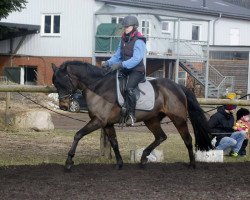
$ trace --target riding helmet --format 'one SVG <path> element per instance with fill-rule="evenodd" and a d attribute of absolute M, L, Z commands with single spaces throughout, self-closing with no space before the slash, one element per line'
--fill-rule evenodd
<path fill-rule="evenodd" d="M 127 16 L 123 19 L 122 24 L 125 28 L 126 27 L 130 26 L 134 26 L 138 27 L 139 25 L 138 19 L 134 16 Z"/>

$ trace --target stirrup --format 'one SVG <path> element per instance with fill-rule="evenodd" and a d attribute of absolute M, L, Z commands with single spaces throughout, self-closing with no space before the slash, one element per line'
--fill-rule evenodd
<path fill-rule="evenodd" d="M 128 115 L 126 123 L 126 126 L 134 126 L 134 124 L 136 121 L 136 119 L 132 116 L 134 115 L 129 114 L 131 115 Z"/>

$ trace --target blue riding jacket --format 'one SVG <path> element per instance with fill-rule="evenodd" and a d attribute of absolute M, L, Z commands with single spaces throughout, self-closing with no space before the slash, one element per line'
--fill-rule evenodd
<path fill-rule="evenodd" d="M 135 42 L 133 49 L 133 56 L 129 59 L 124 61 L 122 60 L 121 51 L 121 42 L 120 42 L 118 47 L 114 55 L 108 60 L 109 66 L 111 66 L 116 63 L 121 62 L 122 62 L 122 64 L 123 68 L 130 69 L 134 68 L 135 67 L 143 60 L 145 52 L 146 52 L 146 45 L 144 41 L 140 39 L 137 39 Z"/>

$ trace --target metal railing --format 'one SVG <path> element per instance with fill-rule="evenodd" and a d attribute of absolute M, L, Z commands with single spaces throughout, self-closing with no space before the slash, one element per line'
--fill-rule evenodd
<path fill-rule="evenodd" d="M 119 43 L 121 36 L 116 36 L 100 35 L 96 35 L 96 43 L 95 52 L 98 53 L 114 53 Z M 100 41 L 97 39 L 101 39 Z M 98 44 L 101 43 L 103 44 Z"/>
<path fill-rule="evenodd" d="M 207 45 L 207 41 L 197 41 L 180 39 L 179 42 L 180 47 L 178 53 L 177 48 L 177 44 L 178 40 L 176 39 L 169 38 L 165 37 L 157 37 L 151 36 L 146 38 L 147 40 L 147 54 L 149 55 L 162 56 L 176 56 L 178 55 L 184 59 L 187 58 L 191 58 L 203 60 L 203 58 L 204 60 L 206 55 L 204 54 L 203 47 Z M 96 48 L 95 52 L 98 53 L 112 53 L 115 51 L 120 40 L 120 36 L 97 35 L 96 35 Z M 104 44 L 99 44 L 99 43 L 103 43 Z"/>
<path fill-rule="evenodd" d="M 207 53 L 204 49 L 204 46 L 208 46 L 206 41 L 199 41 L 179 39 L 179 51 L 177 51 L 178 40 L 170 38 L 164 37 L 159 37 L 151 36 L 146 38 L 147 40 L 147 55 L 152 56 L 175 57 L 179 56 L 180 59 L 185 60 L 199 61 L 203 61 L 207 59 Z M 217 93 L 217 97 L 221 97 L 226 90 L 230 91 L 234 91 L 234 76 L 224 76 L 216 69 L 211 65 L 209 65 L 209 81 L 216 87 Z M 101 50 L 100 49 L 96 50 L 96 53 L 114 53 L 120 40 L 120 36 L 97 35 L 95 39 L 101 38 L 105 40 L 106 44 L 105 49 Z M 205 71 L 205 67 L 203 64 L 202 67 L 197 69 L 199 75 L 204 77 Z M 197 80 L 200 78 L 195 73 L 194 76 L 197 76 Z"/>
<path fill-rule="evenodd" d="M 234 91 L 234 87 L 235 77 L 233 76 L 225 76 L 221 74 L 218 70 L 211 65 L 209 65 L 209 80 L 218 88 L 216 88 L 218 92 L 217 95 L 217 97 L 223 96 L 226 92 L 227 91 L 231 92 Z"/>
<path fill-rule="evenodd" d="M 217 97 L 219 98 L 226 95 L 229 92 L 233 92 L 234 90 L 235 81 L 235 77 L 233 76 L 225 76 L 224 78 L 217 88 L 218 88 L 218 90 Z"/>

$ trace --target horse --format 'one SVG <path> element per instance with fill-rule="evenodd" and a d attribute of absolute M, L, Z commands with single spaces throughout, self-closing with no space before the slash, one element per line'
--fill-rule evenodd
<path fill-rule="evenodd" d="M 102 128 L 109 140 L 115 155 L 117 169 L 122 169 L 123 165 L 123 160 L 120 153 L 114 125 L 119 122 L 122 107 L 118 106 L 116 95 L 116 74 L 88 63 L 79 61 L 66 61 L 58 67 L 52 63 L 53 74 L 52 81 L 58 92 L 59 104 L 59 108 L 63 110 L 68 110 L 69 104 L 69 98 L 72 93 L 78 89 L 81 89 L 86 99 L 90 121 L 76 133 L 65 163 L 65 170 L 70 172 L 74 164 L 73 158 L 80 139 L 94 131 Z M 143 121 L 146 127 L 151 131 L 154 136 L 154 140 L 150 145 L 146 147 L 141 156 L 140 165 L 144 168 L 148 160 L 147 156 L 168 137 L 162 129 L 161 124 L 162 119 L 167 116 L 173 123 L 182 137 L 188 151 L 190 161 L 189 166 L 195 168 L 196 164 L 193 149 L 192 138 L 188 129 L 187 121 L 189 116 L 193 128 L 195 139 L 195 149 L 203 150 L 207 151 L 212 148 L 211 141 L 211 137 L 207 120 L 204 113 L 199 104 L 193 92 L 184 86 L 180 85 L 169 79 L 165 78 L 157 78 L 150 81 L 155 92 L 155 103 L 153 109 L 150 111 L 136 110 L 136 121 L 141 122 Z"/>

